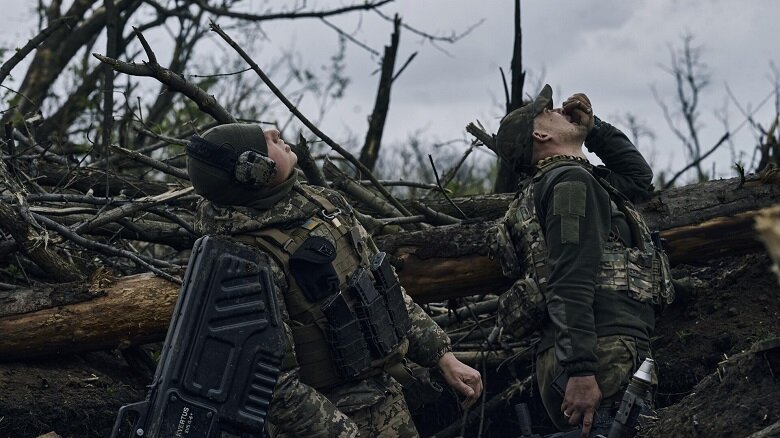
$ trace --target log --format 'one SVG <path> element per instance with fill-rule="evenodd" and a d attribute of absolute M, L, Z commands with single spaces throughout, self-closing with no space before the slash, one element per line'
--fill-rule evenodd
<path fill-rule="evenodd" d="M 671 263 L 701 264 L 718 257 L 743 254 L 762 250 L 753 226 L 753 218 L 766 208 L 780 203 L 780 185 L 775 178 L 755 177 L 743 183 L 739 178 L 706 182 L 668 190 L 657 194 L 648 201 L 637 206 L 645 217 L 651 229 L 660 230 L 661 237 L 665 239 Z M 376 239 L 380 248 L 396 256 L 399 275 L 408 292 L 419 302 L 428 302 L 476 294 L 500 294 L 510 285 L 503 276 L 497 263 L 488 257 L 485 239 L 495 222 L 492 218 L 498 213 L 497 203 L 504 198 L 504 212 L 513 195 L 490 195 L 483 197 L 455 198 L 470 217 L 480 210 L 487 215 L 470 223 L 435 228 L 427 230 L 380 236 Z M 443 203 L 432 207 L 446 213 L 455 213 Z"/>
<path fill-rule="evenodd" d="M 0 291 L 0 317 L 33 312 L 58 306 L 64 306 L 90 300 L 103 292 L 90 290 L 88 286 L 82 283 L 71 283 L 52 285 L 39 285 L 34 288 L 28 288 Z"/>
<path fill-rule="evenodd" d="M 178 286 L 150 274 L 117 279 L 111 286 L 95 288 L 96 297 L 79 303 L 0 317 L 0 333 L 4 334 L 0 346 L 0 361 L 70 352 L 102 349 L 158 341 L 164 338 L 174 302 L 179 290 Z M 392 255 L 402 283 L 413 298 L 420 303 L 478 294 L 501 294 L 510 282 L 502 276 L 498 263 L 488 257 L 485 239 L 494 221 L 478 221 L 376 238 L 378 246 Z M 753 217 L 765 213 L 759 207 L 780 201 L 780 191 L 774 183 L 737 186 L 731 181 L 721 183 L 721 195 L 702 192 L 717 186 L 707 183 L 687 187 L 691 205 L 699 205 L 683 215 L 682 197 L 656 197 L 652 208 L 661 213 L 655 216 L 669 247 L 672 263 L 706 262 L 712 258 L 763 249 L 754 232 Z M 725 210 L 732 213 L 721 217 L 706 217 Z M 666 227 L 662 217 L 670 215 L 669 222 L 678 226 Z M 704 197 L 719 205 L 697 203 Z M 685 218 L 702 221 L 685 223 Z"/>
<path fill-rule="evenodd" d="M 715 180 L 670 189 L 656 193 L 647 201 L 636 205 L 644 216 L 651 228 L 660 230 L 702 222 L 715 217 L 731 215 L 746 211 L 767 207 L 780 202 L 780 184 L 776 177 L 764 175 L 753 175 L 743 182 L 738 178 Z M 470 218 L 478 218 L 484 220 L 494 220 L 502 217 L 515 194 L 505 193 L 452 198 L 453 202 Z M 447 200 L 440 198 L 425 200 L 427 206 L 437 211 L 458 217 L 459 213 Z M 410 200 L 404 203 L 411 208 L 414 201 Z"/>
<path fill-rule="evenodd" d="M 417 302 L 429 302 L 440 301 L 455 297 L 501 292 L 507 289 L 510 283 L 502 274 L 499 264 L 488 257 L 485 242 L 493 222 L 484 222 L 433 228 L 426 230 L 382 236 L 376 239 L 379 247 L 394 256 L 394 263 L 402 283 L 408 292 Z"/>
<path fill-rule="evenodd" d="M 158 341 L 164 338 L 179 291 L 178 286 L 152 274 L 141 274 L 121 278 L 105 286 L 95 286 L 91 292 L 97 297 L 79 303 L 39 310 L 34 312 L 0 317 L 0 331 L 3 335 L 0 345 L 0 361 L 8 361 L 85 351 L 119 348 Z"/>

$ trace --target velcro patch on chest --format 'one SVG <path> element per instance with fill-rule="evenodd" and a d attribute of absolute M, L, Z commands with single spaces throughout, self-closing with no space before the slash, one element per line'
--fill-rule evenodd
<path fill-rule="evenodd" d="M 561 243 L 565 244 L 567 243 L 578 244 L 580 236 L 579 217 L 585 217 L 587 188 L 584 182 L 578 181 L 567 181 L 556 184 L 554 188 L 553 199 L 553 214 L 561 217 Z"/>

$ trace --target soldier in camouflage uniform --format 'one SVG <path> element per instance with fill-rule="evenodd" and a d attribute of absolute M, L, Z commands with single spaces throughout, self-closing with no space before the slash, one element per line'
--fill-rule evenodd
<path fill-rule="evenodd" d="M 401 383 L 411 386 L 418 382 L 409 372 L 405 357 L 425 367 L 438 366 L 447 382 L 466 397 L 465 404 L 475 401 L 482 391 L 481 377 L 477 371 L 458 361 L 451 352 L 449 338 L 401 288 L 391 267 L 379 263 L 379 251 L 370 237 L 356 219 L 349 204 L 334 190 L 301 184 L 297 180 L 295 166 L 297 158 L 275 129 L 263 131 L 258 125 L 229 124 L 218 126 L 191 140 L 187 147 L 189 175 L 196 192 L 205 198 L 198 205 L 196 228 L 204 234 L 228 235 L 270 255 L 273 281 L 279 300 L 287 339 L 282 368 L 269 409 L 268 430 L 272 436 L 295 437 L 367 437 L 388 436 L 415 437 L 417 433 L 403 395 Z"/>
<path fill-rule="evenodd" d="M 496 150 L 505 161 L 526 176 L 504 218 L 498 225 L 494 247 L 501 260 L 504 274 L 515 280 L 513 286 L 500 297 L 499 322 L 505 329 L 521 337 L 538 330 L 542 333 L 536 356 L 536 375 L 543 404 L 556 427 L 563 431 L 581 424 L 584 438 L 592 428 L 603 433 L 608 429 L 630 377 L 650 352 L 649 339 L 654 326 L 654 309 L 672 302 L 673 292 L 667 257 L 656 245 L 644 221 L 631 203 L 652 193 L 652 171 L 642 156 L 622 132 L 594 116 L 589 99 L 583 94 L 574 94 L 557 109 L 552 109 L 552 90 L 547 84 L 534 101 L 510 113 L 502 119 L 496 138 Z M 606 164 L 598 167 L 589 163 L 582 149 L 583 143 Z"/>

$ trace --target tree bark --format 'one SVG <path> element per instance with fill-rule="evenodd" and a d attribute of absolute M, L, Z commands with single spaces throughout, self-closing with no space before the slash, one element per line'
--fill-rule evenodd
<path fill-rule="evenodd" d="M 780 177 L 753 175 L 743 182 L 738 178 L 715 180 L 674 188 L 654 193 L 650 200 L 636 205 L 652 229 L 661 230 L 698 223 L 717 217 L 725 216 L 770 206 L 780 202 Z M 511 193 L 502 193 L 452 198 L 453 202 L 470 218 L 489 220 L 501 218 L 515 195 Z M 435 210 L 457 217 L 459 212 L 445 199 L 426 199 L 426 205 Z M 412 206 L 413 201 L 405 201 L 405 205 Z"/>
<path fill-rule="evenodd" d="M 378 159 L 382 136 L 389 108 L 391 89 L 393 83 L 395 70 L 395 62 L 399 44 L 401 20 L 397 15 L 394 20 L 394 29 L 391 39 L 391 44 L 385 48 L 381 71 L 380 80 L 377 92 L 374 109 L 369 119 L 369 126 L 359 160 L 372 172 Z"/>
<path fill-rule="evenodd" d="M 523 89 L 525 74 L 523 70 L 522 57 L 522 38 L 521 15 L 521 0 L 516 0 L 514 12 L 514 39 L 513 54 L 511 62 L 511 92 L 507 92 L 506 112 L 507 114 L 523 105 Z M 498 170 L 494 188 L 494 193 L 502 193 L 515 191 L 520 175 L 513 170 L 503 159 L 499 158 L 498 163 Z"/>
<path fill-rule="evenodd" d="M 121 278 L 107 287 L 95 287 L 92 291 L 96 298 L 78 303 L 45 309 L 29 313 L 0 317 L 0 332 L 4 335 L 0 347 L 0 361 L 9 361 L 83 351 L 106 349 L 158 341 L 164 338 L 179 291 L 178 286 L 150 273 Z"/>

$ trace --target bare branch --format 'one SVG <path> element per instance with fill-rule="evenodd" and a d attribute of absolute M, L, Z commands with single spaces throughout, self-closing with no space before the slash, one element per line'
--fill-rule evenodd
<path fill-rule="evenodd" d="M 444 175 L 442 185 L 445 189 L 454 178 L 461 167 L 462 167 L 466 160 L 474 150 L 474 149 L 480 145 L 479 141 L 475 140 L 467 149 L 456 164 Z"/>
<path fill-rule="evenodd" d="M 370 170 L 374 169 L 379 153 L 385 123 L 389 109 L 391 89 L 393 82 L 393 75 L 395 68 L 395 62 L 400 40 L 400 31 L 401 19 L 396 15 L 394 21 L 394 28 L 391 38 L 391 44 L 384 47 L 384 55 L 382 61 L 381 73 L 374 108 L 369 118 L 369 126 L 364 144 L 361 151 L 359 160 Z"/>
<path fill-rule="evenodd" d="M 333 182 L 334 186 L 347 193 L 356 200 L 385 216 L 394 217 L 403 216 L 396 208 L 370 190 L 356 182 L 343 172 L 329 160 L 326 160 L 323 166 L 324 174 Z"/>
<path fill-rule="evenodd" d="M 452 206 L 462 215 L 464 219 L 468 219 L 468 216 L 453 202 L 444 189 L 441 184 L 439 177 L 432 155 L 429 154 L 428 157 L 430 161 L 434 174 L 436 181 L 439 186 L 441 192 Z"/>
<path fill-rule="evenodd" d="M 228 36 L 215 22 L 211 21 L 210 24 L 211 28 L 223 38 L 253 69 L 263 81 L 291 112 L 293 112 L 300 121 L 316 135 L 350 162 L 354 165 L 372 181 L 379 192 L 390 202 L 404 215 L 410 215 L 409 211 L 382 186 L 378 182 L 375 176 L 358 160 L 351 154 L 326 135 L 303 115 L 275 85 L 270 79 L 248 55 L 245 51 Z"/>
<path fill-rule="evenodd" d="M 46 217 L 32 212 L 33 217 L 48 228 L 52 229 L 64 237 L 81 246 L 101 253 L 130 259 L 145 269 L 147 269 L 164 278 L 181 285 L 181 279 L 173 276 L 159 269 L 155 266 L 180 270 L 180 266 L 159 260 L 142 256 L 128 251 L 116 248 L 112 246 L 96 242 L 85 238 L 73 232 L 66 227 Z"/>
<path fill-rule="evenodd" d="M 426 222 L 430 223 L 434 225 L 447 225 L 456 224 L 462 221 L 444 213 L 438 212 L 419 201 L 416 200 L 412 202 L 413 207 L 421 213 L 426 217 Z"/>
<path fill-rule="evenodd" d="M 665 184 L 664 189 L 672 188 L 677 178 L 678 178 L 685 172 L 693 167 L 700 166 L 702 161 L 710 155 L 719 147 L 730 137 L 730 133 L 726 132 L 714 146 L 708 151 L 697 159 L 691 162 L 669 179 L 669 181 Z"/>
<path fill-rule="evenodd" d="M 112 145 L 111 149 L 130 157 L 135 160 L 164 173 L 189 181 L 189 176 L 186 170 L 175 167 L 161 162 L 138 152 Z"/>
<path fill-rule="evenodd" d="M 45 272 L 60 281 L 67 282 L 81 279 L 83 275 L 78 268 L 51 251 L 47 247 L 49 237 L 36 221 L 26 202 L 24 189 L 17 183 L 9 173 L 4 162 L 0 162 L 0 182 L 11 192 L 19 207 L 17 213 L 10 203 L 0 202 L 0 222 L 3 226 L 13 237 L 21 251 L 25 254 L 38 266 Z"/>
<path fill-rule="evenodd" d="M 396 186 L 405 187 L 409 187 L 425 189 L 430 190 L 440 191 L 439 185 L 426 183 L 412 181 L 398 180 L 379 180 L 380 184 L 384 186 L 391 187 Z M 360 183 L 367 185 L 372 183 L 368 180 L 361 180 Z M 450 189 L 446 189 L 447 193 L 451 193 Z"/>
<path fill-rule="evenodd" d="M 477 139 L 494 152 L 496 152 L 495 140 L 493 136 L 487 133 L 482 127 L 478 126 L 473 123 L 469 123 L 466 127 L 466 131 Z"/>
<path fill-rule="evenodd" d="M 77 227 L 74 232 L 81 234 L 103 225 L 131 215 L 147 207 L 161 204 L 188 194 L 195 190 L 191 187 L 164 193 L 156 196 L 140 198 L 131 203 L 126 203 L 119 207 L 107 211 L 95 216 Z"/>
<path fill-rule="evenodd" d="M 238 19 L 258 22 L 263 21 L 285 19 L 316 18 L 320 18 L 343 14 L 349 12 L 365 10 L 374 10 L 395 0 L 366 1 L 362 4 L 352 5 L 328 10 L 318 11 L 304 11 L 284 12 L 264 14 L 255 14 L 236 12 L 231 11 L 226 8 L 220 8 L 210 5 L 207 0 L 194 0 L 192 1 L 204 10 L 217 16 L 234 18 Z"/>
<path fill-rule="evenodd" d="M 0 67 L 0 83 L 4 82 L 4 81 L 10 73 L 12 69 L 43 41 L 53 34 L 59 28 L 66 23 L 74 22 L 77 18 L 73 17 L 63 17 L 57 19 L 44 29 L 37 35 L 28 41 L 28 43 L 20 49 L 16 50 L 14 54 Z"/>
<path fill-rule="evenodd" d="M 362 48 L 370 53 L 375 56 L 380 56 L 379 52 L 370 47 L 366 44 L 358 40 L 352 35 L 344 31 L 338 27 L 328 21 L 324 18 L 321 18 L 321 21 L 333 30 L 346 39 L 350 41 L 356 45 Z"/>
<path fill-rule="evenodd" d="M 483 18 L 470 26 L 465 30 L 459 33 L 453 31 L 448 35 L 444 36 L 440 35 L 435 35 L 422 31 L 407 24 L 402 24 L 402 27 L 408 30 L 412 33 L 422 37 L 431 42 L 439 42 L 454 43 L 471 33 L 475 29 L 484 23 L 485 19 Z M 377 9 L 373 9 L 377 14 L 384 19 L 391 22 L 395 19 L 384 14 Z"/>
<path fill-rule="evenodd" d="M 208 114 L 221 123 L 233 123 L 237 120 L 224 108 L 219 104 L 214 96 L 209 94 L 198 86 L 193 84 L 180 75 L 155 63 L 148 62 L 143 65 L 125 62 L 114 59 L 93 52 L 93 56 L 102 62 L 110 65 L 115 70 L 119 72 L 134 76 L 144 76 L 153 77 L 162 83 L 168 86 L 171 90 L 180 92 L 189 98 L 198 105 L 199 109 Z"/>
<path fill-rule="evenodd" d="M 293 147 L 295 153 L 298 157 L 298 164 L 306 176 L 309 183 L 313 185 L 317 185 L 323 187 L 328 187 L 327 182 L 312 156 L 305 138 L 302 134 L 299 134 L 299 142 Z"/>

